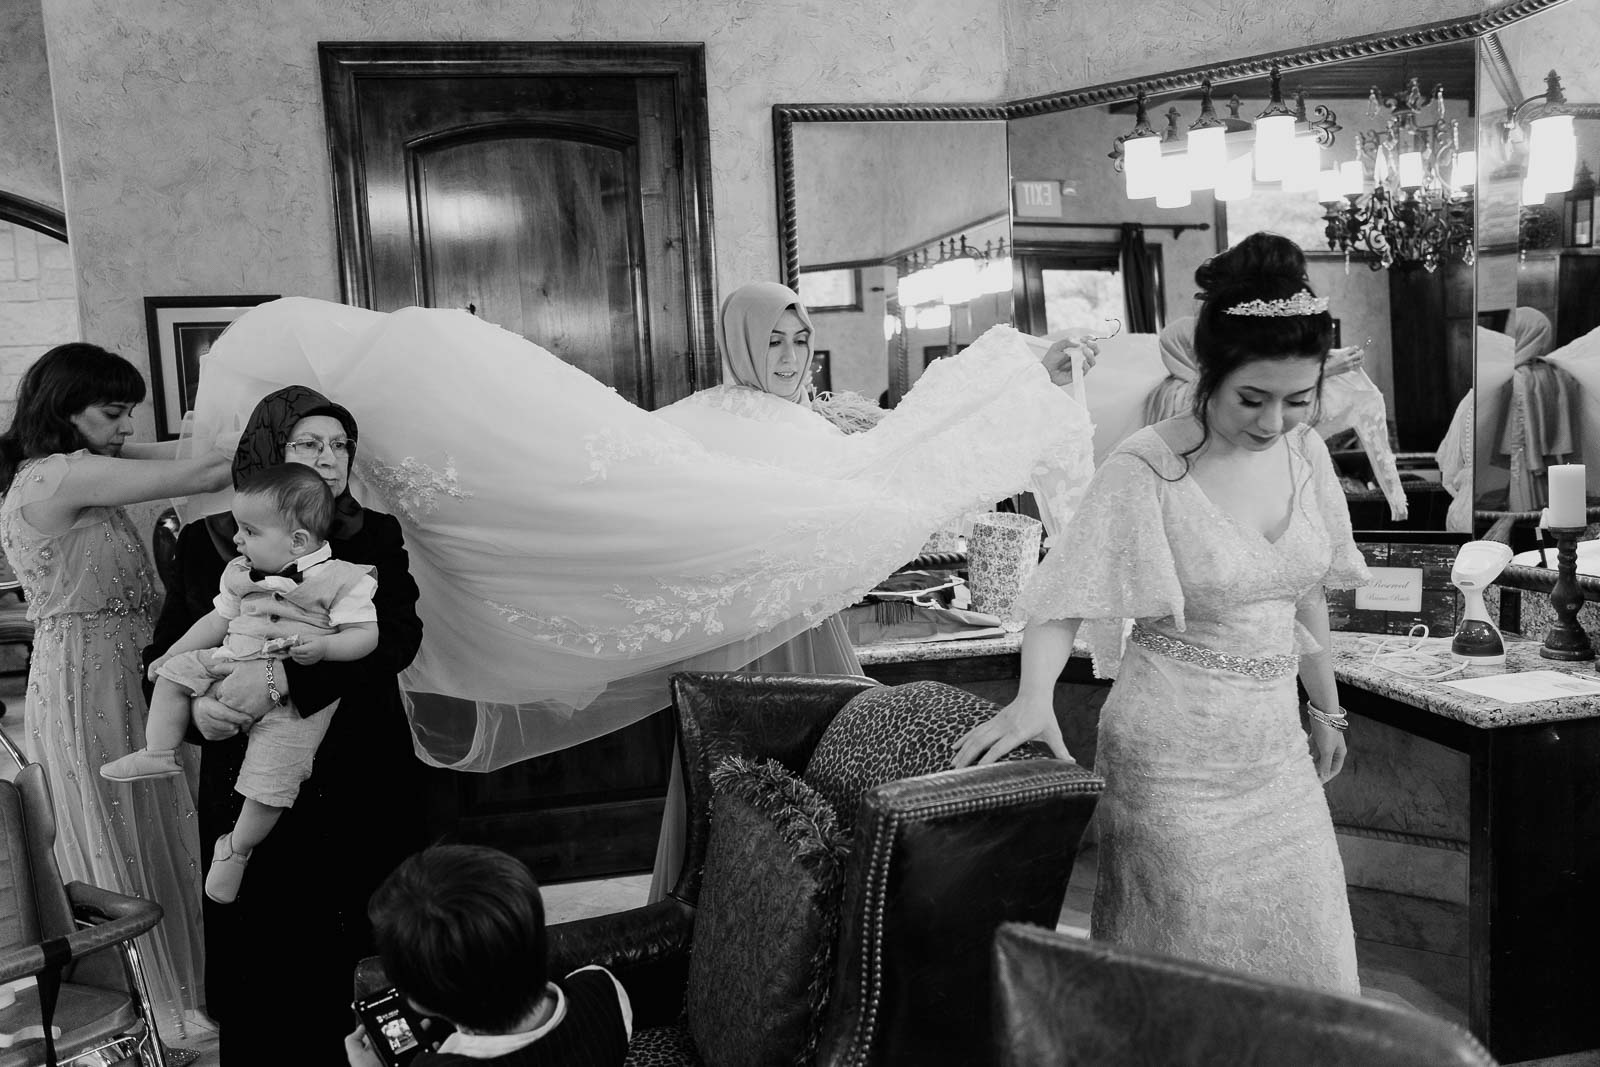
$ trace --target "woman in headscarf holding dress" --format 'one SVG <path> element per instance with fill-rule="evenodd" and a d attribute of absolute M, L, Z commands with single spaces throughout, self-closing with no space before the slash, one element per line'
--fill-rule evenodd
<path fill-rule="evenodd" d="M 230 905 L 205 904 L 206 1005 L 220 1025 L 220 1050 L 227 1067 L 305 1062 L 339 1046 L 348 1028 L 351 973 L 357 962 L 374 951 L 366 916 L 367 897 L 402 858 L 424 845 L 420 765 L 414 758 L 396 676 L 416 655 L 423 634 L 403 534 L 395 518 L 363 506 L 348 486 L 351 464 L 357 455 L 358 425 L 348 409 L 309 387 L 292 385 L 272 390 L 253 404 L 232 464 L 234 486 L 266 467 L 289 461 L 316 469 L 335 495 L 336 515 L 328 540 L 337 559 L 374 566 L 381 577 L 375 601 L 381 637 L 377 649 L 362 661 L 303 665 L 287 659 L 278 665 L 284 688 L 304 714 L 340 702 L 310 778 L 269 839 L 250 855 L 249 889 Z M 194 717 L 202 742 L 198 809 L 200 837 L 208 846 L 237 819 L 243 797 L 232 788 L 244 756 L 249 709 L 269 699 L 265 679 L 244 663 L 208 697 L 195 700 Z M 185 526 L 178 538 L 173 578 L 146 659 L 164 651 L 211 608 L 225 563 L 236 555 L 233 518 L 224 511 Z"/>

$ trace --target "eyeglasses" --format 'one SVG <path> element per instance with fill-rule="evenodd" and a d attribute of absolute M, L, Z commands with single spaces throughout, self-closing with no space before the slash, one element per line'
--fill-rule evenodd
<path fill-rule="evenodd" d="M 287 452 L 305 458 L 317 458 L 325 447 L 336 458 L 349 457 L 351 444 L 348 438 L 325 439 L 312 437 L 304 437 L 289 441 L 286 446 Z"/>

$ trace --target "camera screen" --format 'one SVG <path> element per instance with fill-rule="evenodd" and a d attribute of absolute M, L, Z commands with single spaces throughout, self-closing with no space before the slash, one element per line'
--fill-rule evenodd
<path fill-rule="evenodd" d="M 397 991 L 390 990 L 358 1003 L 357 1008 L 369 1037 L 386 1064 L 405 1064 L 419 1048 L 419 1042 L 410 1024 L 403 999 Z"/>

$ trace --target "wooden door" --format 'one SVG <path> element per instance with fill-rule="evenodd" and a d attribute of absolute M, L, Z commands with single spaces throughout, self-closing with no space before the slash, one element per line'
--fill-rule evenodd
<path fill-rule="evenodd" d="M 411 305 L 463 308 L 530 339 L 647 408 L 660 407 L 718 379 L 712 324 L 714 304 L 703 51 L 702 45 L 324 44 L 321 48 L 345 301 L 384 311 Z M 440 773 L 429 808 L 439 835 L 492 844 L 524 857 L 546 881 L 647 869 L 653 856 L 671 748 L 672 724 L 659 713 L 611 736 L 486 775 Z M 359 419 L 359 398 L 347 398 Z"/>

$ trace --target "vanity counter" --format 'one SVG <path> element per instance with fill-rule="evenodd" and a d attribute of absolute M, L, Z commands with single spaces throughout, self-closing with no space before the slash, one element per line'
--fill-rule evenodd
<path fill-rule="evenodd" d="M 1337 632 L 1332 635 L 1336 676 L 1341 684 L 1480 729 L 1554 722 L 1600 716 L 1600 697 L 1577 697 L 1509 705 L 1433 682 L 1409 678 L 1374 664 L 1372 653 L 1383 635 Z M 1014 678 L 1020 661 L 1021 633 L 964 639 L 876 642 L 857 646 L 858 657 L 868 673 L 883 680 L 909 680 L 909 676 L 947 680 L 956 675 L 962 680 Z M 1565 662 L 1541 658 L 1538 641 L 1508 638 L 1506 671 L 1553 670 L 1588 677 L 1595 676 L 1595 661 Z M 1062 680 L 1093 683 L 1085 649 L 1080 645 Z M 1464 676 L 1470 678 L 1502 673 L 1501 669 L 1473 668 Z"/>

